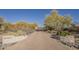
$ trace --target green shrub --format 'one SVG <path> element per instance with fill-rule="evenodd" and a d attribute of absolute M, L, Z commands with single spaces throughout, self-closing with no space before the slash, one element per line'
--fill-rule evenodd
<path fill-rule="evenodd" d="M 51 33 L 51 31 L 49 30 L 46 32 Z"/>
<path fill-rule="evenodd" d="M 58 35 L 62 36 L 66 36 L 71 34 L 67 31 L 62 31 L 57 33 L 59 34 Z"/>

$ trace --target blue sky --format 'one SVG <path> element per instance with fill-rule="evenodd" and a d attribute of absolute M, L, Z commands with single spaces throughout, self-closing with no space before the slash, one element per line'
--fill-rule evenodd
<path fill-rule="evenodd" d="M 0 9 L 0 16 L 4 17 L 7 21 L 15 23 L 14 22 L 20 21 L 24 21 L 33 23 L 37 23 L 39 26 L 43 25 L 45 18 L 49 13 L 50 15 L 51 9 Z M 74 23 L 79 23 L 79 10 L 77 9 L 61 9 L 57 11 L 59 12 L 59 14 L 64 16 L 67 15 L 71 15 L 73 19 Z"/>

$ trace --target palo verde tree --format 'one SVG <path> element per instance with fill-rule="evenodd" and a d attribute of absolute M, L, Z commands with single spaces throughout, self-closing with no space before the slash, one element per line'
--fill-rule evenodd
<path fill-rule="evenodd" d="M 38 26 L 37 25 L 36 23 L 31 23 L 33 24 L 21 21 L 19 22 L 17 22 L 16 25 L 18 28 L 23 29 L 34 29 Z"/>
<path fill-rule="evenodd" d="M 53 29 L 54 30 L 61 31 L 65 26 L 68 27 L 70 26 L 72 22 L 71 23 L 72 18 L 69 16 L 65 16 L 67 17 L 59 15 L 58 12 L 59 11 L 53 10 L 50 15 L 46 17 L 45 22 L 44 24 L 47 29 L 52 30 Z"/>

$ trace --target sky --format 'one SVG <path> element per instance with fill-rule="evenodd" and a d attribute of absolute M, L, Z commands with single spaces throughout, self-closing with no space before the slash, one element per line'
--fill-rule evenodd
<path fill-rule="evenodd" d="M 2 18 L 3 16 L 6 21 L 14 23 L 18 21 L 24 21 L 32 23 L 36 23 L 40 26 L 42 26 L 44 23 L 45 17 L 50 14 L 52 10 L 50 9 L 0 9 L 0 15 Z M 73 22 L 77 24 L 79 24 L 79 10 L 77 9 L 59 9 L 57 10 L 59 14 L 65 16 L 65 15 L 69 15 L 72 16 Z"/>

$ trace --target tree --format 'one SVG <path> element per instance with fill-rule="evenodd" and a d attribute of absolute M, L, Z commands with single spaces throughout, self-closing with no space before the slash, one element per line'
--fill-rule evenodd
<path fill-rule="evenodd" d="M 55 29 L 56 25 L 57 17 L 58 19 L 58 14 L 56 10 L 52 11 L 50 15 L 46 17 L 45 24 L 46 28 L 50 30 L 53 29 Z"/>
<path fill-rule="evenodd" d="M 31 23 L 33 24 L 21 21 L 19 22 L 17 22 L 16 25 L 18 29 L 22 29 L 25 30 L 30 29 L 34 30 L 37 26 L 37 24 L 35 23 Z"/>
<path fill-rule="evenodd" d="M 71 16 L 65 16 L 65 19 L 64 24 L 66 28 L 67 28 L 71 27 L 73 22 L 72 23 L 72 19 Z"/>
<path fill-rule="evenodd" d="M 28 23 L 27 22 L 19 21 L 20 22 L 16 22 L 16 24 L 15 24 L 18 30 L 19 29 L 26 29 L 28 27 Z"/>
<path fill-rule="evenodd" d="M 66 17 L 59 15 L 57 11 L 55 10 L 53 10 L 50 15 L 46 17 L 45 22 L 45 27 L 47 27 L 49 29 L 53 29 L 59 31 L 63 30 L 63 29 L 65 25 L 68 26 L 71 24 L 71 17 L 68 16 Z"/>
<path fill-rule="evenodd" d="M 37 24 L 35 23 L 31 23 L 33 24 L 29 24 L 29 28 L 35 30 L 37 26 Z"/>
<path fill-rule="evenodd" d="M 6 22 L 4 23 L 5 31 L 12 29 L 10 28 L 12 28 L 12 24 L 10 22 Z"/>

